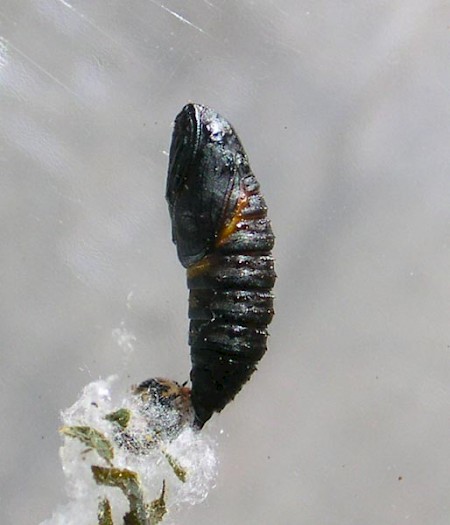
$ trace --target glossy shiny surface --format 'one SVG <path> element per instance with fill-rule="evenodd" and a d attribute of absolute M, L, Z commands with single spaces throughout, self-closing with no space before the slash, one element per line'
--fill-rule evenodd
<path fill-rule="evenodd" d="M 197 100 L 222 112 L 237 128 L 268 201 L 277 242 L 274 253 L 277 261 L 276 316 L 271 326 L 270 348 L 256 373 L 233 404 L 204 429 L 220 441 L 220 476 L 206 503 L 171 514 L 168 523 L 239 525 L 283 524 L 449 525 L 450 410 L 450 227 L 449 199 L 450 7 L 443 0 L 356 1 L 247 1 L 1 0 L 0 5 L 0 331 L 1 343 L 0 524 L 36 525 L 66 500 L 59 456 L 59 411 L 72 405 L 84 384 L 120 371 L 125 387 L 159 375 L 184 383 L 191 365 L 186 344 L 187 301 L 183 270 L 174 252 L 164 194 L 172 119 L 185 103 Z"/>

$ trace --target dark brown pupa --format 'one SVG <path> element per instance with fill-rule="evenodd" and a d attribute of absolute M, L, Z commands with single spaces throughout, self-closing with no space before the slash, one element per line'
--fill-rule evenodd
<path fill-rule="evenodd" d="M 254 371 L 258 362 L 266 351 L 267 327 L 273 316 L 273 297 L 271 291 L 275 281 L 274 261 L 271 253 L 274 243 L 274 237 L 267 214 L 267 208 L 258 183 L 250 168 L 247 156 L 235 131 L 225 119 L 208 107 L 191 103 L 186 105 L 176 117 L 171 145 L 166 193 L 172 225 L 172 235 L 180 261 L 187 270 L 187 283 L 190 291 L 189 304 L 191 361 L 192 403 L 195 413 L 195 427 L 201 428 L 214 412 L 219 412 L 231 401 Z"/>

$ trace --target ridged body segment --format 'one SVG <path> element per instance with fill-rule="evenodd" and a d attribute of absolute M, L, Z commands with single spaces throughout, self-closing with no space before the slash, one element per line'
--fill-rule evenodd
<path fill-rule="evenodd" d="M 267 327 L 273 317 L 273 297 L 271 291 L 275 281 L 274 262 L 271 253 L 274 237 L 267 215 L 267 208 L 238 137 L 227 121 L 208 108 L 195 104 L 187 104 L 177 117 L 171 147 L 167 193 L 172 222 L 172 229 L 180 260 L 187 269 L 187 283 L 190 291 L 189 302 L 192 392 L 191 397 L 196 417 L 196 426 L 201 428 L 214 412 L 222 410 L 227 403 L 232 400 L 256 368 L 257 363 L 266 351 Z"/>

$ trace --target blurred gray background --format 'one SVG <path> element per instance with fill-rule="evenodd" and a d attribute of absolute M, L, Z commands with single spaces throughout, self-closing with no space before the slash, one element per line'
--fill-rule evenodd
<path fill-rule="evenodd" d="M 206 429 L 219 439 L 220 474 L 206 502 L 167 519 L 176 524 L 442 525 L 450 523 L 450 4 L 439 0 L 285 0 L 0 0 L 0 324 L 1 348 L 0 523 L 30 525 L 49 517 L 56 506 L 66 502 L 59 458 L 59 411 L 73 403 L 84 384 L 118 371 L 132 384 L 159 374 L 184 382 L 190 369 L 187 341 L 187 293 L 184 274 L 172 245 L 164 192 L 172 120 L 188 100 L 212 106 L 230 120 L 239 133 L 266 197 L 277 238 L 275 254 L 277 261 L 276 311 L 267 353 L 248 386 Z"/>

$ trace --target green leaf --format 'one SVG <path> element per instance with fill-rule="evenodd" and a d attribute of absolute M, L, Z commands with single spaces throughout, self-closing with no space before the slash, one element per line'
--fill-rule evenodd
<path fill-rule="evenodd" d="M 125 408 L 121 408 L 116 411 L 106 415 L 105 418 L 107 420 L 117 424 L 121 429 L 125 429 L 128 425 L 131 418 L 131 411 Z"/>
<path fill-rule="evenodd" d="M 109 500 L 105 498 L 100 501 L 98 508 L 98 514 L 97 512 L 98 520 L 98 525 L 113 525 L 111 506 Z"/>
<path fill-rule="evenodd" d="M 173 471 L 178 478 L 182 483 L 186 482 L 187 477 L 187 473 L 186 469 L 182 467 L 178 461 L 171 455 L 168 452 L 161 448 L 161 451 L 164 456 L 167 460 Z"/>
<path fill-rule="evenodd" d="M 138 474 L 136 472 L 126 469 L 122 469 L 111 467 L 104 467 L 93 465 L 91 468 L 94 478 L 97 484 L 120 488 L 129 501 L 130 511 L 124 517 L 124 523 L 127 525 L 151 525 L 150 518 L 150 513 L 147 505 L 145 504 Z"/>
<path fill-rule="evenodd" d="M 80 441 L 91 449 L 94 449 L 99 455 L 101 457 L 110 464 L 114 456 L 114 450 L 109 440 L 100 432 L 88 426 L 65 426 L 60 429 L 60 432 L 66 436 L 78 439 Z"/>
<path fill-rule="evenodd" d="M 162 491 L 159 497 L 151 502 L 150 509 L 150 520 L 151 525 L 156 525 L 161 522 L 163 518 L 167 512 L 165 501 L 165 481 L 163 481 Z"/>

